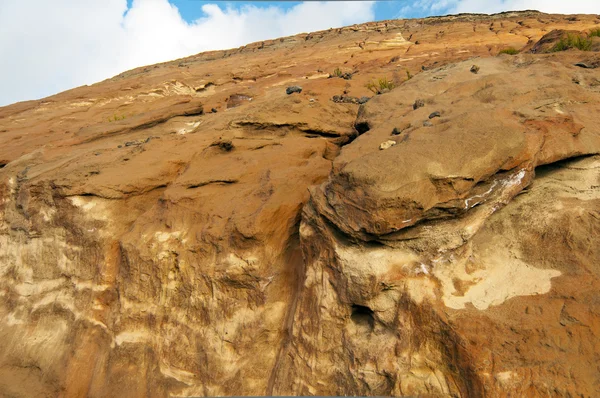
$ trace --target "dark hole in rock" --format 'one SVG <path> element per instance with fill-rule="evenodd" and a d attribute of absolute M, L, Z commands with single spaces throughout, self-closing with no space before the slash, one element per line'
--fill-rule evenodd
<path fill-rule="evenodd" d="M 218 140 L 211 143 L 210 147 L 217 147 L 227 152 L 231 151 L 234 147 L 234 146 L 231 140 Z"/>
<path fill-rule="evenodd" d="M 0 160 L 0 169 L 4 168 L 8 163 L 8 161 L 4 161 Z"/>
<path fill-rule="evenodd" d="M 358 131 L 359 135 L 364 133 L 370 130 L 370 127 L 368 123 L 366 122 L 359 122 L 355 124 L 355 129 Z"/>
<path fill-rule="evenodd" d="M 351 320 L 356 324 L 362 326 L 368 326 L 371 331 L 374 327 L 374 312 L 368 307 L 360 305 L 353 304 L 352 309 Z"/>

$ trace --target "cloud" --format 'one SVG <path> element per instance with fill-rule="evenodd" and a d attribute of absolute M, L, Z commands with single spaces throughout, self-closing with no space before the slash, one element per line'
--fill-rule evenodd
<path fill-rule="evenodd" d="M 440 15 L 462 13 L 486 13 L 488 14 L 506 11 L 523 10 L 536 10 L 548 13 L 567 14 L 596 14 L 600 13 L 600 0 L 574 0 L 570 1 L 560 0 L 488 0 L 484 1 L 480 0 L 417 0 L 408 5 L 403 7 L 400 11 L 400 16 L 403 17 L 415 15 Z"/>
<path fill-rule="evenodd" d="M 251 42 L 374 20 L 374 2 L 304 2 L 290 8 L 245 6 L 240 8 L 222 7 L 215 4 L 202 5 L 204 16 L 190 23 L 183 20 L 177 8 L 166 0 L 134 0 L 129 9 L 126 0 L 1 0 L 0 5 L 0 77 L 0 106 L 17 101 L 40 98 L 74 87 L 99 81 L 135 67 L 175 59 L 204 51 L 237 47 Z"/>

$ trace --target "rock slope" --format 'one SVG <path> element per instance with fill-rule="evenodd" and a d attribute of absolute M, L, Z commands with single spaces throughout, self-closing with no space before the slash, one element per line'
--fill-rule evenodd
<path fill-rule="evenodd" d="M 543 396 L 599 396 L 600 392 L 600 73 L 597 36 L 590 38 L 591 51 L 547 52 L 567 31 L 585 35 L 600 25 L 599 15 L 555 16 L 530 11 L 492 15 L 467 15 L 371 23 L 252 44 L 239 49 L 204 53 L 177 61 L 133 70 L 92 86 L 74 89 L 49 98 L 0 107 L 0 392 L 6 396 L 371 395 L 452 397 Z M 366 87 L 379 80 L 395 84 L 377 96 Z M 498 54 L 509 46 L 521 51 L 516 55 Z M 302 92 L 285 93 L 290 86 L 301 86 Z"/>

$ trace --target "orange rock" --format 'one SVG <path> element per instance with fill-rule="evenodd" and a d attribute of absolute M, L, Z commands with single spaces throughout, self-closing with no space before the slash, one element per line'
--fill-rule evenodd
<path fill-rule="evenodd" d="M 272 395 L 597 396 L 600 355 L 600 241 L 600 144 L 598 75 L 595 69 L 575 66 L 597 64 L 597 53 L 572 50 L 547 55 L 527 52 L 552 29 L 585 32 L 598 25 L 595 16 L 567 17 L 530 12 L 511 12 L 491 16 L 471 15 L 378 22 L 256 43 L 237 49 L 204 53 L 168 63 L 132 70 L 100 83 L 0 109 L 0 391 L 7 395 L 124 396 Z M 395 87 L 363 104 L 330 99 L 373 96 L 367 85 L 380 80 Z M 336 69 L 352 71 L 352 79 L 328 79 Z M 490 56 L 509 46 L 522 51 L 516 56 Z M 397 130 L 394 148 L 378 150 Z M 286 95 L 286 87 L 302 85 L 302 92 Z M 477 74 L 469 73 L 474 62 L 481 68 Z M 422 127 L 435 110 L 441 114 Z"/>

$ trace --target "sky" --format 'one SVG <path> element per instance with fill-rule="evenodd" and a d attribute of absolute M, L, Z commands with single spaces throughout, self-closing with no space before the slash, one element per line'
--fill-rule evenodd
<path fill-rule="evenodd" d="M 585 13 L 600 14 L 600 0 L 446 0 L 324 1 L 286 2 L 262 1 L 248 2 L 230 1 L 160 0 L 0 0 L 0 107 L 19 101 L 42 98 L 78 86 L 95 83 L 135 67 L 172 60 L 205 51 L 238 47 L 252 42 L 377 20 L 420 17 L 468 12 L 491 13 L 512 10 L 534 9 L 550 13 Z"/>

